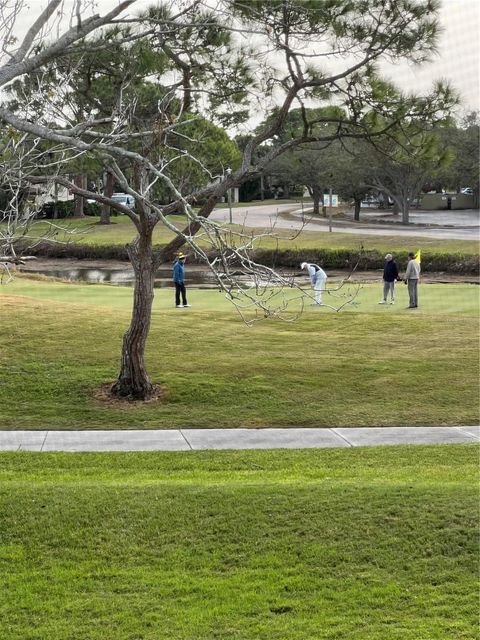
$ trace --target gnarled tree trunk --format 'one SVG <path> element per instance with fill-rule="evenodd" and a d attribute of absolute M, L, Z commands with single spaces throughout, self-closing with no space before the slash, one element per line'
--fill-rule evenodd
<path fill-rule="evenodd" d="M 355 222 L 360 220 L 361 202 L 361 198 L 355 198 L 354 201 L 354 218 Z"/>
<path fill-rule="evenodd" d="M 150 327 L 152 306 L 154 295 L 154 280 L 155 272 L 158 266 L 158 260 L 153 251 L 152 242 L 152 230 L 150 229 L 138 236 L 128 247 L 128 252 L 135 274 L 133 307 L 131 323 L 123 338 L 123 343 L 120 372 L 117 380 L 111 390 L 115 396 L 138 400 L 147 400 L 151 398 L 155 389 L 147 373 L 144 360 L 145 346 Z"/>
<path fill-rule="evenodd" d="M 74 217 L 85 217 L 84 208 L 84 197 L 75 193 L 74 198 Z M 87 176 L 84 174 L 79 174 L 74 177 L 74 181 L 75 185 L 81 189 L 85 190 L 87 187 Z"/>
<path fill-rule="evenodd" d="M 159 264 L 171 260 L 179 249 L 184 246 L 185 242 L 183 235 L 188 235 L 193 236 L 201 227 L 201 222 L 191 222 L 181 231 L 182 235 L 175 236 L 164 248 L 159 251 L 158 256 Z M 207 218 L 227 189 L 221 189 L 221 185 L 219 185 L 218 189 L 209 196 L 204 204 L 198 212 L 198 217 Z"/>
<path fill-rule="evenodd" d="M 311 195 L 313 200 L 313 214 L 315 215 L 319 215 L 320 213 L 320 204 L 321 200 L 323 205 L 323 192 L 321 188 L 313 187 L 310 190 Z"/>
<path fill-rule="evenodd" d="M 114 191 L 115 177 L 111 172 L 107 172 L 105 178 L 104 195 L 110 199 Z M 101 207 L 100 224 L 105 225 L 110 224 L 110 205 L 102 204 Z"/>

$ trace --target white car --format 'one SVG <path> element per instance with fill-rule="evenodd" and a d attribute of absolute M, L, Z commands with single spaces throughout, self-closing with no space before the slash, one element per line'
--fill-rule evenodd
<path fill-rule="evenodd" d="M 462 188 L 461 191 L 462 194 L 473 195 L 473 189 L 469 187 L 465 187 L 467 188 Z"/>
<path fill-rule="evenodd" d="M 112 200 L 113 200 L 131 209 L 133 209 L 135 205 L 135 202 L 133 196 L 123 193 L 114 193 L 112 196 Z"/>

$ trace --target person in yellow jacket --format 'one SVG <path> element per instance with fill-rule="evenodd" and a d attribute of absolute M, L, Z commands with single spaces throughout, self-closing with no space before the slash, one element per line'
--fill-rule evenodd
<path fill-rule="evenodd" d="M 405 275 L 405 281 L 408 286 L 409 300 L 409 309 L 418 307 L 418 283 L 421 270 L 419 261 L 417 261 L 416 256 L 412 251 L 408 255 L 409 259 Z"/>

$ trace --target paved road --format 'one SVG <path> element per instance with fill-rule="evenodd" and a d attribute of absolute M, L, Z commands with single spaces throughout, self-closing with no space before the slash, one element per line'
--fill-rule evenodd
<path fill-rule="evenodd" d="M 480 223 L 478 211 L 463 211 L 456 213 L 443 211 L 433 212 L 412 212 L 410 216 L 411 222 L 409 226 L 388 222 L 393 220 L 392 214 L 383 215 L 377 210 L 362 212 L 363 222 L 355 223 L 345 220 L 333 220 L 332 232 L 381 236 L 382 235 L 392 235 L 410 237 L 421 237 L 441 239 L 479 240 Z M 274 204 L 232 208 L 232 219 L 234 223 L 251 227 L 267 227 L 272 226 L 283 229 L 300 230 L 303 226 L 306 231 L 328 231 L 328 219 L 322 218 L 310 218 L 309 209 L 292 211 L 294 204 Z M 229 222 L 229 208 L 214 210 L 210 217 L 214 220 L 224 222 Z M 384 220 L 383 224 L 378 222 L 379 219 Z M 428 224 L 437 226 L 419 226 Z M 289 211 L 291 212 L 289 216 L 284 216 Z"/>
<path fill-rule="evenodd" d="M 260 449 L 341 448 L 389 445 L 418 445 L 480 443 L 480 426 L 452 427 L 396 427 L 354 428 L 206 429 L 146 430 L 32 431 L 0 431 L 0 451 L 75 452 L 146 451 L 231 450 Z"/>

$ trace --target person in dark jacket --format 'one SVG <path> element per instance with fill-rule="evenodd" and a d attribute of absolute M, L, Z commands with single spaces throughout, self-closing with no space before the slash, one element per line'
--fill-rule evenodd
<path fill-rule="evenodd" d="M 394 294 L 395 282 L 398 278 L 399 274 L 397 265 L 394 258 L 392 254 L 388 253 L 385 257 L 385 263 L 383 277 L 384 286 L 383 287 L 383 298 L 378 304 L 387 304 L 387 299 L 389 291 L 390 293 L 390 304 L 394 305 Z"/>
<path fill-rule="evenodd" d="M 175 286 L 175 302 L 177 308 L 190 307 L 191 305 L 187 303 L 185 283 L 184 282 L 184 265 L 186 256 L 182 253 L 179 253 L 173 267 L 173 279 Z"/>

